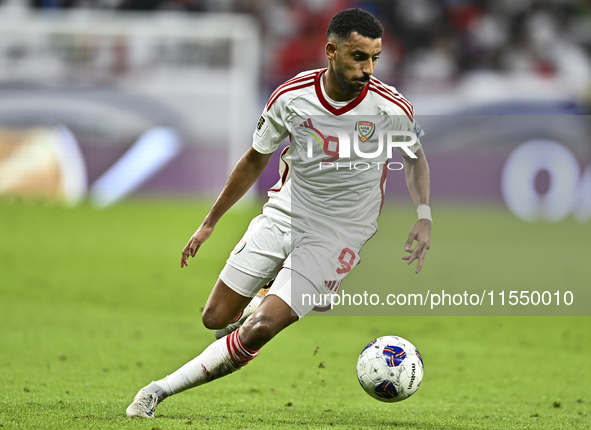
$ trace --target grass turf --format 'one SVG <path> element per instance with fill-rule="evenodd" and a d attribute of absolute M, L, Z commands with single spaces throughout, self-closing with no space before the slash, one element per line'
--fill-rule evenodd
<path fill-rule="evenodd" d="M 379 428 L 418 429 L 591 429 L 591 321 L 590 317 L 442 316 L 309 316 L 288 329 L 265 347 L 258 358 L 238 373 L 171 398 L 158 407 L 155 420 L 128 420 L 124 410 L 140 387 L 171 372 L 195 356 L 214 339 L 199 321 L 199 312 L 228 254 L 260 207 L 247 207 L 229 212 L 189 267 L 179 270 L 180 251 L 208 209 L 206 205 L 136 201 L 99 212 L 89 207 L 67 208 L 4 203 L 0 205 L 0 389 L 0 428 L 133 428 L 144 429 L 333 428 L 350 429 Z M 442 286 L 456 284 L 494 289 L 530 275 L 535 282 L 588 285 L 588 230 L 570 221 L 559 225 L 524 224 L 506 215 L 502 209 L 463 208 L 439 208 L 433 246 L 422 274 L 415 278 L 411 268 L 396 266 L 412 214 L 388 207 L 380 219 L 380 232 L 363 253 L 364 262 L 343 285 L 362 282 L 365 273 L 389 262 L 383 258 L 393 254 L 392 271 L 399 274 L 400 283 L 427 282 Z M 418 347 L 425 361 L 425 380 L 415 396 L 399 404 L 382 404 L 368 397 L 355 379 L 355 362 L 362 347 L 374 337 L 393 333 L 408 338 Z M 568 247 L 568 256 L 547 253 L 550 248 Z M 391 239 L 387 246 L 378 240 L 381 234 Z M 510 266 L 508 272 L 493 270 L 497 266 Z"/>

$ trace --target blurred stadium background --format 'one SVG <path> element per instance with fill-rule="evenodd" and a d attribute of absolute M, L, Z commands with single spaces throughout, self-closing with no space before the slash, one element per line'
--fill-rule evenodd
<path fill-rule="evenodd" d="M 303 70 L 324 66 L 325 29 L 330 18 L 338 9 L 358 6 L 373 12 L 385 26 L 384 50 L 375 75 L 398 88 L 413 104 L 427 135 L 424 140 L 432 166 L 434 199 L 442 203 L 452 200 L 503 202 L 521 219 L 559 221 L 572 215 L 584 223 L 591 217 L 590 125 L 587 115 L 591 98 L 591 2 L 570 0 L 422 0 L 371 1 L 325 0 L 277 1 L 259 0 L 1 0 L 0 5 L 0 197 L 66 201 L 72 205 L 88 200 L 103 207 L 130 196 L 213 196 L 220 190 L 232 165 L 250 144 L 252 130 L 267 97 L 277 85 Z M 260 197 L 276 179 L 276 165 L 273 161 L 256 188 Z M 389 185 L 388 196 L 405 195 L 404 184 L 393 174 Z M 536 140 L 518 157 L 514 149 Z"/>

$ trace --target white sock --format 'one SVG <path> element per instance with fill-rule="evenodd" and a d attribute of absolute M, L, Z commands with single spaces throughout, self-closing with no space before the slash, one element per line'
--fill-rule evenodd
<path fill-rule="evenodd" d="M 257 355 L 259 351 L 253 351 L 244 347 L 239 337 L 240 328 L 229 335 L 217 340 L 208 347 L 198 356 L 170 375 L 162 379 L 155 382 L 164 392 L 163 398 L 176 394 L 186 390 L 206 383 L 234 372 L 243 367 Z"/>

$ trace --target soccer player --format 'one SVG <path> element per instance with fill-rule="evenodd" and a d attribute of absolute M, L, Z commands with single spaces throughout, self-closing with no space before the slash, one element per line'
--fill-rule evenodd
<path fill-rule="evenodd" d="M 412 105 L 393 88 L 372 77 L 382 46 L 383 28 L 373 15 L 360 9 L 349 9 L 338 12 L 328 26 L 326 52 L 329 68 L 303 72 L 277 88 L 268 101 L 254 132 L 252 145 L 237 163 L 212 208 L 182 251 L 181 268 L 188 265 L 188 260 L 210 236 L 222 215 L 235 204 L 262 174 L 272 154 L 288 135 L 292 143 L 281 154 L 279 183 L 268 192 L 269 199 L 260 215 L 253 219 L 243 238 L 232 252 L 204 307 L 202 321 L 207 328 L 215 330 L 217 339 L 198 356 L 167 377 L 151 383 L 140 390 L 127 410 L 129 417 L 153 417 L 157 405 L 168 397 L 237 371 L 257 356 L 261 348 L 282 330 L 312 310 L 314 304 L 302 297 L 335 293 L 344 277 L 359 261 L 359 251 L 377 230 L 376 220 L 381 210 L 387 173 L 390 168 L 388 149 L 396 146 L 403 155 L 405 176 L 419 219 L 411 228 L 404 249 L 409 255 L 402 257 L 409 264 L 417 260 L 416 274 L 420 271 L 430 244 L 431 217 L 429 168 L 419 140 L 424 133 L 415 120 Z M 273 279 L 272 284 L 264 298 L 256 293 Z M 402 136 L 387 140 L 386 130 Z"/>

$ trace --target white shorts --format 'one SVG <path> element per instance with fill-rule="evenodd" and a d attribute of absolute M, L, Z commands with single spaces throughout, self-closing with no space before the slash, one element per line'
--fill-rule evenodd
<path fill-rule="evenodd" d="M 220 279 L 233 290 L 246 297 L 254 297 L 260 288 L 266 285 L 271 279 L 275 278 L 282 267 L 290 269 L 274 282 L 268 294 L 275 294 L 281 298 L 301 317 L 307 313 L 314 307 L 303 303 L 310 293 L 319 296 L 329 295 L 337 292 L 344 277 L 359 261 L 359 250 L 327 236 L 320 232 L 308 232 L 292 231 L 291 226 L 266 214 L 261 214 L 252 220 L 244 236 L 238 243 L 230 255 L 220 275 Z M 292 271 L 301 276 L 294 276 Z"/>
<path fill-rule="evenodd" d="M 232 251 L 226 263 L 226 267 L 222 271 L 222 276 L 228 266 L 254 277 L 269 281 L 274 278 L 291 251 L 291 226 L 273 220 L 266 215 L 262 214 L 252 220 L 246 232 Z M 234 285 L 226 284 L 244 297 L 254 297 L 258 290 L 255 286 Z M 224 277 L 219 277 L 225 282 Z M 232 279 L 228 280 L 233 283 Z"/>

